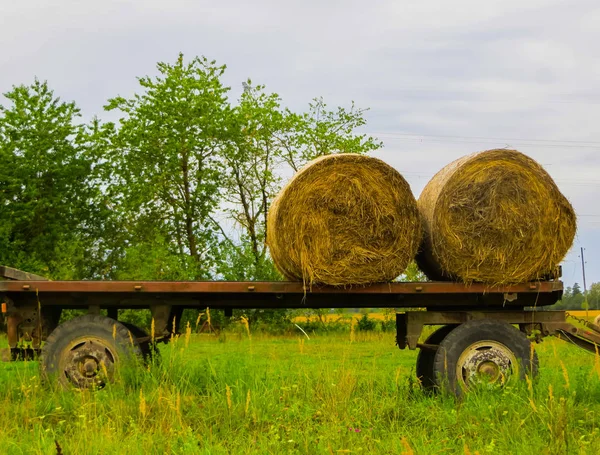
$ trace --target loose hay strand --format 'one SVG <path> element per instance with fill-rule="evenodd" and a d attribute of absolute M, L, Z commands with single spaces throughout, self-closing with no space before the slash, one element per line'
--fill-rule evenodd
<path fill-rule="evenodd" d="M 576 218 L 573 208 L 544 169 L 534 160 L 515 150 L 495 149 L 466 156 L 448 165 L 435 175 L 419 197 L 418 205 L 423 217 L 425 232 L 424 241 L 416 261 L 430 279 L 450 279 L 468 282 L 483 282 L 493 285 L 512 284 L 542 279 L 552 274 L 571 246 L 576 232 Z"/>
<path fill-rule="evenodd" d="M 390 281 L 402 273 L 414 257 L 421 239 L 422 228 L 415 199 L 406 180 L 394 169 L 379 159 L 356 154 L 337 154 L 319 158 L 311 162 L 295 175 L 274 200 L 269 211 L 267 239 L 273 261 L 282 274 L 289 280 L 301 280 L 309 284 L 348 285 Z"/>

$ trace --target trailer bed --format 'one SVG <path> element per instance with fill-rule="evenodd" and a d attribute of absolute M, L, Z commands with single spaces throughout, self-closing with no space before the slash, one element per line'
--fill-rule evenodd
<path fill-rule="evenodd" d="M 202 307 L 240 309 L 293 308 L 354 308 L 375 307 L 379 308 L 416 307 L 434 308 L 438 307 L 477 308 L 509 306 L 513 308 L 550 305 L 561 299 L 563 286 L 561 281 L 535 282 L 510 286 L 492 287 L 481 284 L 466 285 L 461 283 L 443 282 L 396 282 L 347 287 L 319 286 L 308 287 L 299 282 L 242 282 L 220 281 L 46 281 L 35 279 L 14 279 L 0 282 L 0 294 L 16 302 L 27 304 L 38 302 L 44 306 L 60 306 L 64 308 L 74 308 L 96 305 L 103 307 L 138 308 L 153 302 L 162 301 L 187 308 Z"/>
<path fill-rule="evenodd" d="M 133 349 L 144 356 L 151 355 L 157 341 L 167 342 L 181 332 L 180 324 L 184 308 L 221 309 L 231 317 L 234 309 L 311 308 L 389 308 L 400 309 L 421 308 L 427 311 L 396 312 L 396 342 L 399 348 L 420 349 L 416 366 L 417 375 L 424 387 L 442 388 L 447 379 L 452 391 L 458 394 L 467 387 L 471 376 L 502 385 L 510 375 L 536 374 L 538 361 L 531 343 L 552 335 L 565 339 L 590 352 L 596 352 L 600 343 L 600 327 L 585 320 L 578 327 L 566 321 L 565 311 L 536 311 L 541 307 L 554 304 L 562 297 L 563 285 L 558 279 L 507 286 L 492 286 L 446 282 L 396 282 L 344 287 L 324 286 L 307 286 L 299 282 L 159 281 L 50 281 L 41 276 L 0 266 L 0 304 L 6 323 L 8 347 L 4 356 L 8 361 L 39 357 L 45 341 L 40 367 L 45 376 L 54 375 L 60 383 L 83 388 L 96 387 L 111 379 L 113 368 L 124 349 Z M 151 332 L 119 319 L 119 309 L 150 309 L 152 321 Z M 60 324 L 63 309 L 84 309 L 87 314 Z M 422 340 L 424 326 L 440 326 L 427 339 Z"/>

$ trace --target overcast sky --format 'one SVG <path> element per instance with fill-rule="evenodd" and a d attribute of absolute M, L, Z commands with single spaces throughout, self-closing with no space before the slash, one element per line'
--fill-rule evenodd
<path fill-rule="evenodd" d="M 585 247 L 587 283 L 600 281 L 600 5 L 599 0 L 563 1 L 541 0 L 432 1 L 424 0 L 184 1 L 180 0 L 102 1 L 0 0 L 0 91 L 7 92 L 12 85 L 33 82 L 34 76 L 47 81 L 62 99 L 76 101 L 86 117 L 110 118 L 101 109 L 107 99 L 117 95 L 130 96 L 137 88 L 136 76 L 155 74 L 156 61 L 174 62 L 180 50 L 189 57 L 202 54 L 228 66 L 224 82 L 231 86 L 234 99 L 242 92 L 241 82 L 249 77 L 280 95 L 291 109 L 303 109 L 311 98 L 322 95 L 330 106 L 348 105 L 352 99 L 361 107 L 369 107 L 367 131 L 381 138 L 386 147 L 376 154 L 404 173 L 417 196 L 430 177 L 448 162 L 473 151 L 507 146 L 516 148 L 542 163 L 573 204 L 579 216 L 579 234 L 563 265 L 565 283 L 583 282 L 578 248 Z"/>

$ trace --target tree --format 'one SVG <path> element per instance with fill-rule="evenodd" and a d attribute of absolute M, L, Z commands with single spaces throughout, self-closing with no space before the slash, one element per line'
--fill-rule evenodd
<path fill-rule="evenodd" d="M 408 266 L 405 272 L 399 277 L 398 281 L 413 282 L 418 282 L 427 281 L 427 278 L 423 272 L 418 268 L 417 264 L 413 260 Z"/>
<path fill-rule="evenodd" d="M 365 134 L 357 134 L 356 130 L 366 124 L 365 114 L 367 110 L 358 108 L 352 102 L 350 109 L 339 107 L 332 111 L 328 110 L 326 104 L 322 98 L 315 98 L 310 102 L 308 111 L 300 115 L 288 113 L 294 123 L 292 133 L 281 136 L 281 143 L 286 152 L 281 155 L 287 164 L 296 172 L 307 162 L 320 156 L 338 153 L 367 153 L 381 148 L 384 144 Z"/>
<path fill-rule="evenodd" d="M 93 239 L 87 235 L 93 222 L 89 210 L 92 193 L 90 178 L 93 162 L 88 149 L 89 143 L 85 126 L 78 122 L 80 111 L 73 102 L 63 102 L 56 97 L 46 82 L 35 81 L 30 86 L 20 85 L 3 95 L 12 103 L 8 106 L 0 106 L 0 220 L 0 263 L 31 271 L 57 279 L 82 278 L 86 276 L 86 254 Z"/>
<path fill-rule="evenodd" d="M 574 283 L 573 287 L 568 287 L 564 290 L 562 298 L 559 302 L 552 306 L 552 309 L 581 310 L 583 307 L 584 301 L 584 297 L 580 289 L 580 285 L 578 283 Z"/>
<path fill-rule="evenodd" d="M 596 310 L 600 309 L 600 282 L 596 283 L 593 283 L 588 291 L 587 296 L 589 307 L 590 309 L 594 309 Z"/>
<path fill-rule="evenodd" d="M 118 130 L 113 137 L 108 169 L 109 196 L 113 204 L 119 208 L 124 237 L 119 243 L 123 258 L 119 276 L 130 278 L 158 278 L 200 279 L 210 277 L 213 272 L 217 254 L 217 230 L 212 217 L 221 199 L 221 183 L 223 179 L 222 147 L 228 133 L 229 109 L 226 96 L 228 89 L 222 85 L 220 78 L 226 68 L 202 57 L 196 57 L 186 64 L 181 53 L 174 64 L 161 63 L 157 65 L 160 74 L 157 78 L 143 77 L 138 79 L 143 91 L 129 100 L 119 96 L 108 101 L 107 110 L 120 110 L 124 115 L 119 122 Z M 139 263 L 151 260 L 155 266 L 147 263 L 141 268 Z"/>
<path fill-rule="evenodd" d="M 371 137 L 356 134 L 355 129 L 365 124 L 364 111 L 352 105 L 350 111 L 340 107 L 334 111 L 328 111 L 322 99 L 317 99 L 310 103 L 308 113 L 297 114 L 281 107 L 281 98 L 276 93 L 268 93 L 263 85 L 255 86 L 247 79 L 239 103 L 232 111 L 230 130 L 231 135 L 225 150 L 225 183 L 226 217 L 220 223 L 220 229 L 225 240 L 222 246 L 220 273 L 223 278 L 233 280 L 276 280 L 281 278 L 268 254 L 266 246 L 267 218 L 270 203 L 281 188 L 284 176 L 291 175 L 307 162 L 319 156 L 341 152 L 366 153 L 382 146 Z M 283 310 L 242 311 L 251 323 L 262 321 L 273 323 L 289 322 L 289 312 Z M 236 227 L 241 230 L 237 236 L 231 235 Z"/>
<path fill-rule="evenodd" d="M 264 86 L 252 86 L 250 81 L 244 84 L 245 89 L 238 106 L 233 110 L 232 135 L 225 150 L 226 173 L 224 181 L 227 206 L 225 211 L 229 218 L 241 231 L 238 242 L 233 241 L 221 225 L 221 230 L 227 241 L 224 257 L 225 262 L 220 269 L 226 278 L 239 279 L 275 279 L 280 278 L 267 254 L 266 241 L 267 214 L 270 202 L 280 188 L 281 177 L 277 171 L 281 161 L 281 149 L 278 135 L 284 134 L 290 127 L 289 115 L 281 109 L 279 95 L 265 93 Z"/>
<path fill-rule="evenodd" d="M 238 105 L 233 110 L 233 134 L 226 150 L 226 200 L 230 204 L 226 211 L 230 219 L 242 230 L 237 243 L 226 235 L 227 241 L 224 265 L 222 272 L 227 279 L 278 279 L 279 275 L 268 256 L 266 248 L 267 216 L 270 202 L 281 188 L 284 175 L 291 175 L 307 162 L 319 156 L 342 152 L 366 153 L 382 146 L 372 138 L 356 134 L 355 129 L 365 124 L 364 111 L 352 105 L 350 111 L 340 107 L 333 111 L 328 111 L 323 99 L 314 99 L 307 113 L 297 114 L 281 107 L 281 100 L 277 94 L 266 92 L 263 85 L 254 86 L 249 79 L 244 85 L 244 92 Z"/>
<path fill-rule="evenodd" d="M 3 108 L 0 135 L 2 149 L 0 177 L 5 222 L 0 227 L 3 261 L 29 270 L 64 277 L 148 279 L 198 279 L 219 276 L 230 279 L 276 279 L 280 278 L 266 250 L 266 227 L 269 205 L 287 176 L 318 155 L 343 152 L 366 153 L 382 146 L 372 138 L 355 132 L 365 124 L 364 111 L 353 106 L 329 111 L 323 99 L 312 100 L 306 113 L 296 114 L 282 107 L 280 97 L 248 81 L 239 103 L 232 108 L 226 96 L 229 89 L 220 82 L 226 68 L 199 56 L 186 63 L 181 53 L 174 64 L 158 63 L 158 78 L 139 77 L 140 92 L 130 98 L 118 97 L 109 100 L 105 108 L 122 113 L 117 125 L 93 119 L 88 126 L 75 123 L 80 114 L 74 103 L 61 103 L 44 84 L 37 82 L 31 87 L 19 87 L 7 95 L 14 105 L 12 109 Z"/>

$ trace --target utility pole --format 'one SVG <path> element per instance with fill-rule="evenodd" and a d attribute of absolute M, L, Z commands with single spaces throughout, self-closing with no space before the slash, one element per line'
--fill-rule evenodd
<path fill-rule="evenodd" d="M 586 281 L 585 268 L 584 249 L 585 248 L 581 247 L 581 258 L 582 264 L 583 284 L 584 290 L 583 294 L 584 298 L 584 304 L 586 312 L 586 318 L 589 318 L 589 305 L 587 301 L 587 290 Z"/>
<path fill-rule="evenodd" d="M 584 297 L 587 293 L 586 282 L 585 265 L 584 254 L 584 249 L 585 248 L 581 247 L 581 257 L 582 265 L 583 281 L 584 293 Z"/>

